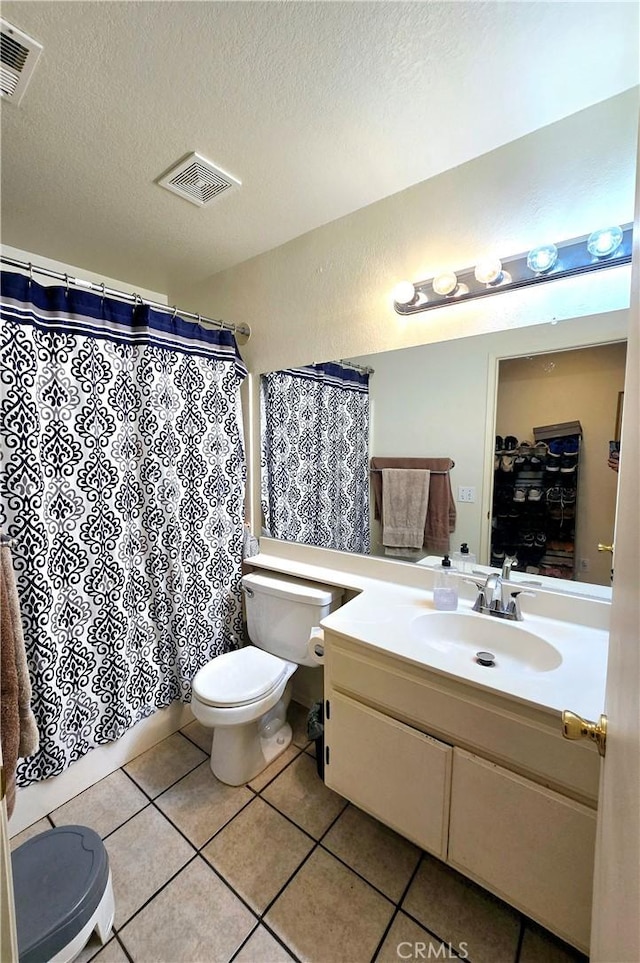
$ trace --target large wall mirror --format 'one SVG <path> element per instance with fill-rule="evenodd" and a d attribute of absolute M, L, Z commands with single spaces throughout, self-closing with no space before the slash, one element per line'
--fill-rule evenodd
<path fill-rule="evenodd" d="M 450 537 L 452 551 L 466 541 L 481 564 L 492 564 L 493 493 L 502 469 L 494 454 L 496 435 L 515 437 L 518 442 L 533 441 L 533 427 L 577 420 L 582 431 L 575 532 L 575 568 L 572 578 L 585 585 L 610 585 L 611 556 L 598 551 L 598 543 L 613 543 L 618 475 L 608 467 L 608 442 L 614 438 L 619 397 L 623 391 L 627 311 L 618 311 L 551 324 L 537 325 L 351 358 L 351 362 L 373 369 L 369 382 L 368 456 L 450 458 L 455 464 L 449 475 L 456 508 L 455 530 Z M 371 497 L 369 554 L 385 555 Z M 472 501 L 459 501 L 459 488 L 471 489 Z M 288 540 L 305 542 L 293 531 L 286 534 Z"/>

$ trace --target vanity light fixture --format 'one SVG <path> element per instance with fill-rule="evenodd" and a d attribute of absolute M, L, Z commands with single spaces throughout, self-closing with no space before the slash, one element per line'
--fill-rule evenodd
<path fill-rule="evenodd" d="M 414 284 L 408 281 L 400 281 L 393 291 L 393 299 L 396 304 L 405 305 L 412 305 L 416 300 L 416 290 Z"/>
<path fill-rule="evenodd" d="M 618 226 L 606 228 L 594 231 L 588 238 L 587 247 L 590 254 L 597 258 L 611 257 L 619 248 L 623 240 L 623 230 Z"/>
<path fill-rule="evenodd" d="M 433 292 L 441 296 L 447 296 L 455 293 L 458 286 L 458 282 L 456 274 L 452 272 L 445 272 L 435 277 L 432 283 Z"/>
<path fill-rule="evenodd" d="M 555 265 L 558 259 L 558 249 L 555 244 L 545 244 L 532 249 L 527 256 L 527 265 L 530 270 L 537 274 L 543 274 L 552 269 Z"/>
<path fill-rule="evenodd" d="M 503 279 L 502 261 L 497 258 L 487 258 L 478 262 L 474 272 L 475 280 L 482 284 L 489 285 L 498 285 Z"/>
<path fill-rule="evenodd" d="M 447 271 L 426 280 L 412 283 L 404 280 L 393 292 L 395 312 L 402 315 L 409 315 L 456 302 L 460 302 L 545 282 L 631 263 L 633 231 L 633 225 L 629 223 L 620 227 L 614 226 L 556 244 L 548 243 L 532 248 L 529 252 L 505 258 L 489 257 L 478 262 L 475 268 L 455 272 Z"/>

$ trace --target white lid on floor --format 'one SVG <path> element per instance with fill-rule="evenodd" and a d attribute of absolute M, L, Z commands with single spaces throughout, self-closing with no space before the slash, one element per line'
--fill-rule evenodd
<path fill-rule="evenodd" d="M 285 675 L 289 663 L 273 655 L 254 646 L 249 645 L 239 650 L 216 657 L 197 672 L 192 683 L 193 692 L 202 703 L 216 707 L 237 706 L 249 704 L 258 700 L 273 690 Z"/>

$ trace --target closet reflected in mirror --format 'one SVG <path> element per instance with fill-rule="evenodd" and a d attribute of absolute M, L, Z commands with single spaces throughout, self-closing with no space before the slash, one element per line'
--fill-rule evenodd
<path fill-rule="evenodd" d="M 611 554 L 598 551 L 598 544 L 613 544 L 618 474 L 609 467 L 609 442 L 615 438 L 618 400 L 625 384 L 626 342 L 500 360 L 496 412 L 496 442 L 492 512 L 491 565 L 500 566 L 506 555 L 517 555 L 521 570 L 557 578 L 585 580 L 602 586 L 610 584 Z"/>

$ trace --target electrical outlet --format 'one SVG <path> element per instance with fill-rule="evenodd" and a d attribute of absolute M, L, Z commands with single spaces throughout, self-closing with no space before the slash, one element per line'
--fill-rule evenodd
<path fill-rule="evenodd" d="M 476 499 L 476 492 L 475 487 L 468 487 L 458 486 L 458 502 L 474 503 Z"/>
<path fill-rule="evenodd" d="M 579 570 L 582 572 L 589 572 L 590 568 L 590 562 L 589 558 L 579 558 Z"/>

